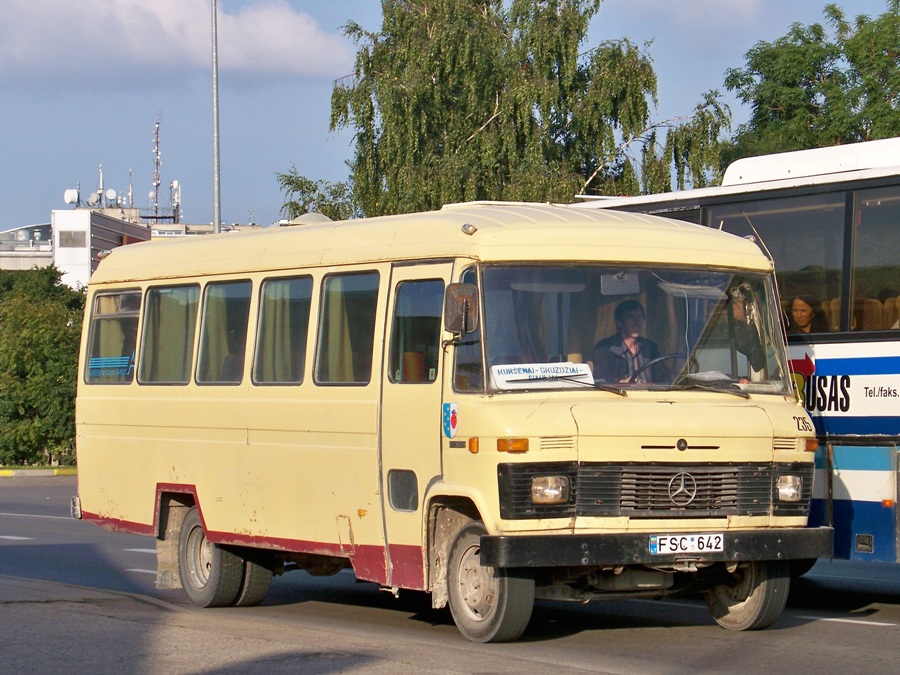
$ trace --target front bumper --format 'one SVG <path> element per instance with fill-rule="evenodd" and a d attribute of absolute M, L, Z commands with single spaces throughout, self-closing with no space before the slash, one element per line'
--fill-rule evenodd
<path fill-rule="evenodd" d="M 833 528 L 827 527 L 724 531 L 725 544 L 723 552 L 652 555 L 649 549 L 650 533 L 635 534 L 551 535 L 482 536 L 480 559 L 482 564 L 500 568 L 540 568 L 646 564 L 657 566 L 689 561 L 706 562 L 757 561 L 829 558 L 833 556 Z"/>

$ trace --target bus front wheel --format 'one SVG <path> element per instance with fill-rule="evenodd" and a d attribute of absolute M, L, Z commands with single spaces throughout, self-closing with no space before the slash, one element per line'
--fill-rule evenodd
<path fill-rule="evenodd" d="M 754 561 L 740 564 L 733 574 L 733 582 L 716 585 L 705 594 L 708 607 L 715 621 L 723 628 L 742 631 L 763 629 L 773 624 L 778 618 L 785 607 L 790 585 L 790 564 L 783 561 Z"/>
<path fill-rule="evenodd" d="M 482 523 L 476 521 L 466 525 L 459 531 L 450 550 L 448 565 L 448 599 L 454 621 L 461 633 L 471 642 L 504 642 L 516 640 L 527 627 L 533 608 L 535 588 L 534 578 L 527 574 L 482 565 L 480 561 L 480 537 L 487 533 Z"/>
<path fill-rule="evenodd" d="M 241 557 L 208 540 L 197 507 L 192 507 L 185 517 L 179 537 L 178 562 L 180 580 L 185 592 L 192 604 L 202 607 L 219 607 L 231 605 L 239 595 L 244 578 L 244 562 Z"/>

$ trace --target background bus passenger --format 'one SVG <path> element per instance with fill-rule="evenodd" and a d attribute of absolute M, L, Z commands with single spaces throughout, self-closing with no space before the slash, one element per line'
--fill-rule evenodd
<path fill-rule="evenodd" d="M 827 332 L 828 328 L 823 316 L 818 299 L 812 295 L 797 295 L 792 301 L 790 323 L 788 330 L 788 334 L 812 333 Z"/>
<path fill-rule="evenodd" d="M 667 380 L 667 369 L 664 365 L 658 364 L 641 371 L 648 363 L 660 356 L 659 348 L 655 342 L 643 336 L 645 321 L 645 313 L 643 307 L 638 301 L 630 299 L 622 302 L 615 309 L 615 320 L 617 333 L 600 341 L 595 345 L 593 353 L 594 375 L 597 380 L 607 382 L 636 382 L 649 383 Z"/>

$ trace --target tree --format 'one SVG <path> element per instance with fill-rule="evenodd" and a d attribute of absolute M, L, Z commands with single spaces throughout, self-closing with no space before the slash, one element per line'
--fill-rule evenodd
<path fill-rule="evenodd" d="M 85 294 L 61 283 L 61 272 L 54 267 L 22 271 L 0 271 L 0 464 L 36 464 L 58 459 L 61 463 L 74 463 L 74 407 L 78 354 Z"/>
<path fill-rule="evenodd" d="M 834 145 L 897 136 L 900 132 L 900 0 L 888 0 L 886 12 L 875 20 L 861 14 L 851 26 L 840 8 L 832 4 L 825 6 L 824 14 L 835 31 L 832 38 L 821 24 L 791 26 L 788 34 L 772 43 L 759 42 L 746 54 L 747 62 L 744 68 L 727 70 L 725 88 L 737 92 L 740 101 L 751 105 L 751 119 L 734 134 L 734 158 Z"/>
<path fill-rule="evenodd" d="M 310 212 L 320 213 L 334 220 L 342 220 L 362 216 L 352 197 L 351 191 L 346 183 L 340 182 L 334 183 L 323 180 L 314 181 L 299 174 L 294 165 L 289 172 L 276 174 L 280 187 L 285 193 L 288 201 L 283 204 L 281 211 L 289 220 Z"/>
<path fill-rule="evenodd" d="M 382 0 L 382 31 L 373 34 L 350 22 L 344 31 L 359 45 L 354 75 L 336 83 L 332 97 L 332 130 L 347 127 L 355 129 L 355 155 L 350 164 L 353 202 L 368 216 L 438 208 L 445 203 L 483 199 L 568 202 L 578 192 L 612 194 L 669 189 L 673 164 L 680 186 L 687 181 L 702 184 L 714 179 L 718 170 L 718 140 L 721 130 L 730 124 L 729 111 L 710 94 L 687 124 L 679 120 L 650 124 L 651 107 L 656 105 L 657 81 L 649 57 L 627 39 L 607 42 L 580 52 L 590 21 L 600 7 L 600 0 Z"/>

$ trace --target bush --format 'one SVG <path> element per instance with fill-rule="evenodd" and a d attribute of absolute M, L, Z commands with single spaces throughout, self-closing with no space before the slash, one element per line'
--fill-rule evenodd
<path fill-rule="evenodd" d="M 74 410 L 78 355 L 85 296 L 83 290 L 75 290 L 61 283 L 61 273 L 54 267 L 23 271 L 0 271 L 0 464 L 74 464 Z"/>

